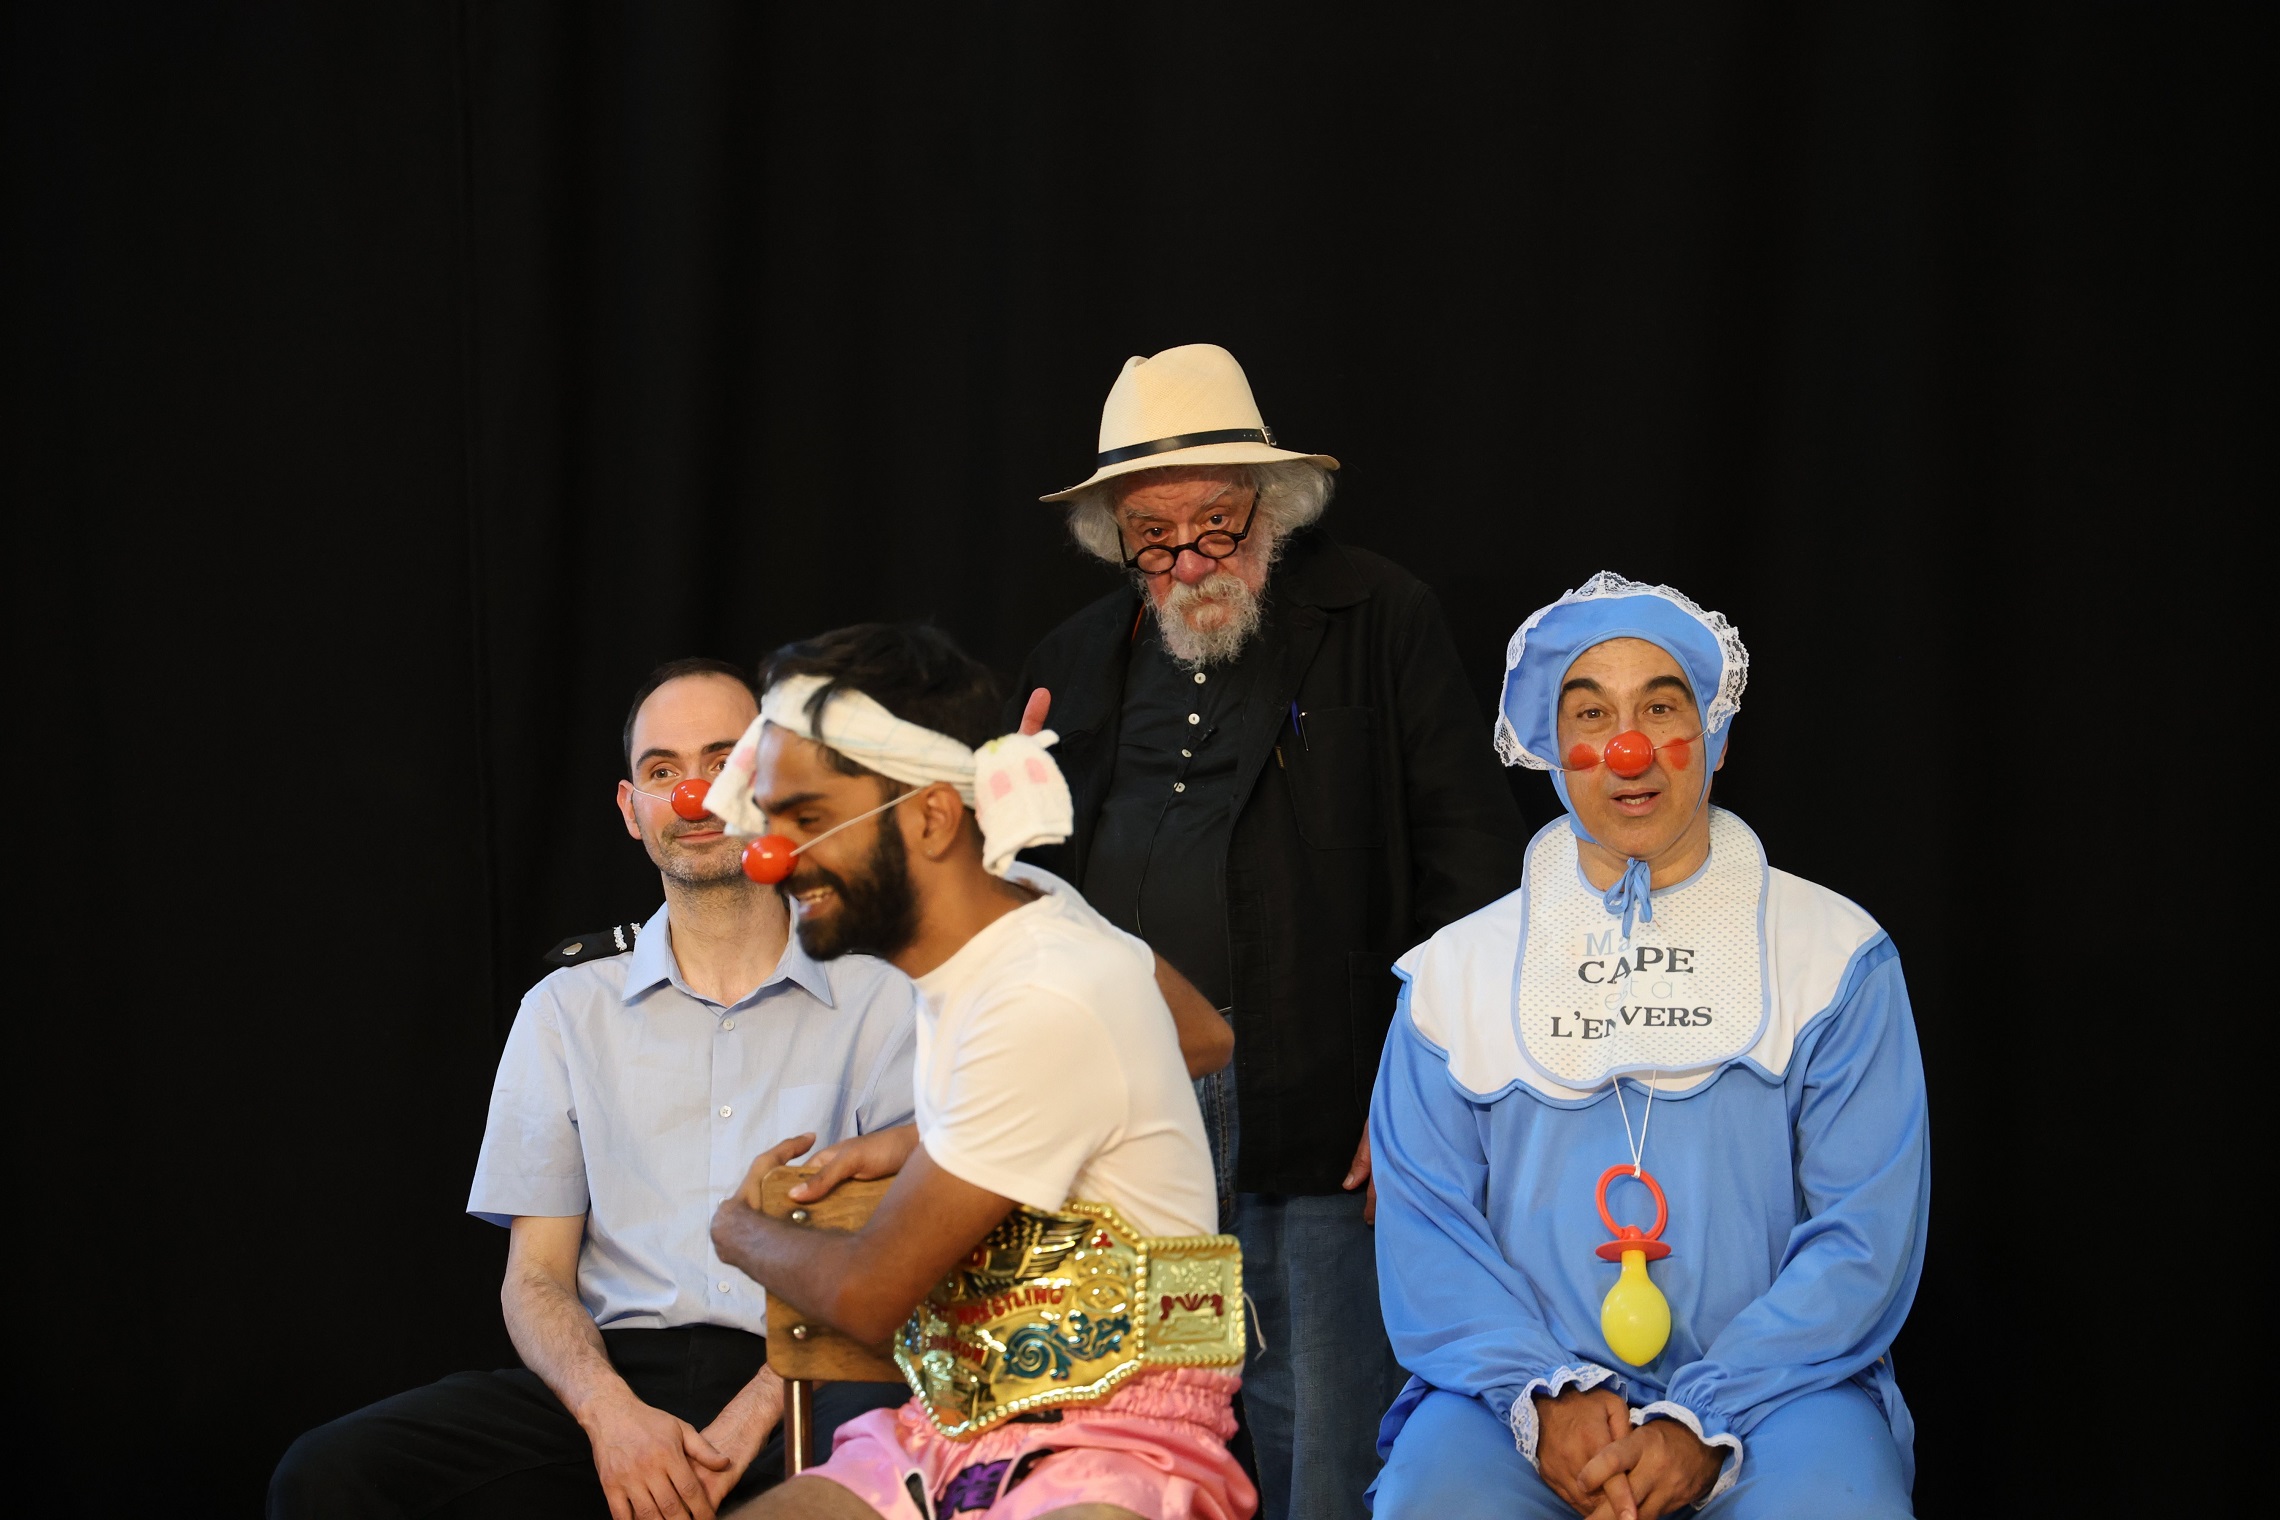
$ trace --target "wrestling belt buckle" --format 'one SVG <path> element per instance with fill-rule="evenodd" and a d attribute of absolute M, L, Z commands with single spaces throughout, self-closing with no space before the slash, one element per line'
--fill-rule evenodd
<path fill-rule="evenodd" d="M 893 1358 L 945 1438 L 967 1440 L 1020 1415 L 1057 1406 L 1098 1402 L 1144 1366 L 1240 1367 L 1246 1336 L 1239 1247 L 1234 1236 L 1140 1237 L 1109 1206 L 1073 1201 L 1058 1213 L 1018 1207 L 920 1303 L 897 1337 Z"/>

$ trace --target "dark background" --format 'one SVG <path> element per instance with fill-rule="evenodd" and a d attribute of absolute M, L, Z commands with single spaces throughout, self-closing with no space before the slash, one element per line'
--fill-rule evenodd
<path fill-rule="evenodd" d="M 1487 708 L 1513 624 L 1599 567 L 1671 582 L 1736 618 L 1755 660 L 1725 789 L 1782 865 L 1857 898 L 1894 933 L 1910 973 L 1935 1110 L 1938 1205 L 1924 1289 L 1895 1357 L 1918 1416 L 1925 1511 L 2124 1489 L 2144 1475 L 2124 1384 L 2196 1364 L 2191 1335 L 2140 1328 L 2159 1292 L 2220 1267 L 2153 1255 L 2177 1196 L 2129 1066 L 2191 1055 L 2137 1038 L 2179 944 L 2142 758 L 2224 729 L 2236 697 L 2189 662 L 2234 585 L 2251 403 L 2246 43 L 2178 6 L 1388 7 L 1350 21 L 1321 6 L 624 7 L 404 2 L 353 8 L 165 3 L 14 7 L 6 36 L 11 674 L 20 759 L 11 1023 L 11 1396 L 19 1498 L 55 1484 L 79 1514 L 171 1497 L 244 1514 L 297 1431 L 403 1386 L 511 1357 L 495 1307 L 504 1236 L 461 1215 L 498 1041 L 550 942 L 653 909 L 657 883 L 609 806 L 624 699 L 647 666 L 692 651 L 746 660 L 783 639 L 862 618 L 932 616 L 1007 672 L 1051 624 L 1110 585 L 1032 498 L 1086 474 L 1100 401 L 1125 356 L 1201 340 L 1233 348 L 1284 439 L 1346 460 L 1331 528 L 1404 562 L 1441 591 Z M 2070 1320 L 2058 1297 L 2089 1286 L 2099 1316 Z"/>

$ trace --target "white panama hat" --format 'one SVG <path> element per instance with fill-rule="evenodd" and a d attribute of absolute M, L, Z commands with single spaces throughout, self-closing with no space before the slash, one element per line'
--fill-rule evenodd
<path fill-rule="evenodd" d="M 1244 372 L 1231 352 L 1214 344 L 1190 344 L 1127 360 L 1103 406 L 1095 473 L 1078 485 L 1039 498 L 1049 502 L 1065 500 L 1108 479 L 1137 471 L 1176 466 L 1304 461 L 1334 471 L 1340 465 L 1329 455 L 1299 453 L 1276 447 L 1273 432 L 1265 425 Z"/>

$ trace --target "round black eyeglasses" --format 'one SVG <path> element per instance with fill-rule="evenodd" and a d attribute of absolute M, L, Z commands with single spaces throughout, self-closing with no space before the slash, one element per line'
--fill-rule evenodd
<path fill-rule="evenodd" d="M 1201 534 L 1192 542 L 1176 545 L 1146 545 L 1124 560 L 1124 567 L 1152 575 L 1170 572 L 1176 565 L 1180 554 L 1191 551 L 1210 561 L 1221 561 L 1234 555 L 1247 535 L 1255 519 L 1258 496 L 1256 491 L 1242 528 L 1236 531 L 1212 530 Z"/>

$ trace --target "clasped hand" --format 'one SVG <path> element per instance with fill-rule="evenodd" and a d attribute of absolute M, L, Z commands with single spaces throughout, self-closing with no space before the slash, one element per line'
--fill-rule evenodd
<path fill-rule="evenodd" d="M 811 1204 L 825 1197 L 844 1180 L 867 1180 L 896 1175 L 908 1161 L 918 1144 L 916 1126 L 908 1124 L 859 1136 L 824 1149 L 812 1159 L 818 1171 L 794 1186 L 788 1194 L 795 1203 Z M 796 1160 L 812 1147 L 817 1136 L 810 1131 L 783 1141 L 754 1158 L 740 1187 L 720 1202 L 713 1219 L 712 1239 L 723 1260 L 749 1269 L 750 1263 L 738 1253 L 738 1236 L 744 1222 L 740 1216 L 763 1214 L 763 1183 L 771 1172 Z"/>
<path fill-rule="evenodd" d="M 783 1399 L 781 1382 L 766 1368 L 701 1432 L 666 1411 L 649 1406 L 622 1387 L 580 1412 L 591 1442 L 596 1468 L 613 1520 L 713 1520 L 720 1504 L 736 1486 L 781 1416 Z"/>
<path fill-rule="evenodd" d="M 1626 1402 L 1611 1391 L 1569 1389 L 1557 1398 L 1535 1398 L 1539 1418 L 1538 1471 L 1556 1495 L 1589 1520 L 1656 1520 L 1700 1499 L 1716 1479 L 1723 1458 L 1679 1422 L 1656 1418 L 1634 1428 Z"/>

